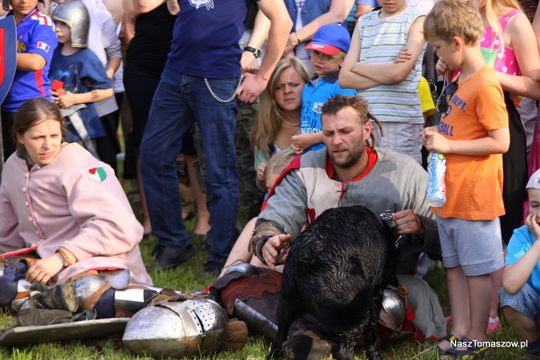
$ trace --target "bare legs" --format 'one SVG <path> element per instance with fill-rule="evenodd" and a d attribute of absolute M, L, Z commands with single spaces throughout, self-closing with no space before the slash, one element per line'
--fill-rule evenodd
<path fill-rule="evenodd" d="M 193 233 L 196 235 L 205 235 L 210 229 L 209 221 L 210 215 L 206 203 L 206 197 L 199 183 L 194 164 L 198 157 L 191 155 L 183 155 L 186 163 L 188 178 L 192 188 L 195 196 L 195 200 L 197 215 L 197 221 Z"/>

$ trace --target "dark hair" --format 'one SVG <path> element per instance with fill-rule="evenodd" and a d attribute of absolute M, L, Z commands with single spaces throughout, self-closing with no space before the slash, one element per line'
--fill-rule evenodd
<path fill-rule="evenodd" d="M 20 107 L 15 115 L 14 122 L 12 128 L 12 137 L 19 148 L 20 145 L 17 139 L 17 135 L 21 135 L 23 134 L 37 123 L 43 120 L 52 120 L 60 122 L 62 136 L 64 134 L 65 130 L 61 114 L 57 106 L 46 99 L 42 98 L 34 98 L 26 101 Z"/>
<path fill-rule="evenodd" d="M 382 137 L 383 135 L 383 127 L 379 120 L 374 115 L 369 112 L 367 101 L 359 95 L 347 96 L 337 95 L 326 101 L 322 108 L 322 115 L 334 115 L 345 107 L 351 107 L 359 116 L 360 124 L 365 124 L 371 120 L 379 127 Z M 375 147 L 376 140 L 373 131 L 370 135 L 371 142 L 370 146 Z"/>

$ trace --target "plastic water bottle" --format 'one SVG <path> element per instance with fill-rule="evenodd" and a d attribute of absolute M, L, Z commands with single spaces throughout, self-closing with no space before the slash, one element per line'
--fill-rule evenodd
<path fill-rule="evenodd" d="M 431 152 L 428 161 L 428 173 L 427 196 L 427 201 L 430 206 L 435 207 L 442 207 L 446 202 L 446 187 L 445 183 L 446 161 L 445 155 L 437 152 Z"/>

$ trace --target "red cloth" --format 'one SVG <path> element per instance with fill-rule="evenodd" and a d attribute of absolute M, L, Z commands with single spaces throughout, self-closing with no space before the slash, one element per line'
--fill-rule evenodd
<path fill-rule="evenodd" d="M 264 293 L 275 294 L 279 293 L 281 289 L 282 275 L 279 273 L 273 270 L 265 268 L 259 268 L 260 274 L 231 281 L 221 292 L 221 299 L 228 313 L 232 315 L 234 301 L 238 298 L 244 302 L 250 298 L 260 299 Z"/>

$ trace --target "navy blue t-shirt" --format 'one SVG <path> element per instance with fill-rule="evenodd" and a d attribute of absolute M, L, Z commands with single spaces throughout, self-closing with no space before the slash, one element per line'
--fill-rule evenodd
<path fill-rule="evenodd" d="M 240 68 L 239 63 L 242 51 L 239 45 L 239 41 L 245 29 L 245 21 L 247 17 L 249 7 L 254 0 L 179 0 L 181 9 L 174 26 L 171 48 L 166 67 L 176 71 L 191 76 L 213 78 L 227 78 L 240 76 Z"/>
<path fill-rule="evenodd" d="M 90 49 L 81 49 L 70 55 L 63 55 L 61 52 L 62 47 L 60 45 L 54 52 L 49 73 L 51 80 L 58 80 L 64 82 L 63 88 L 66 92 L 79 93 L 85 93 L 95 89 L 107 89 L 112 88 L 112 82 L 107 76 L 105 69 L 98 57 Z M 86 108 L 79 110 L 79 115 L 82 119 L 91 138 L 103 137 L 105 133 L 102 125 L 93 103 L 88 103 Z M 67 127 L 68 133 L 65 139 L 70 142 L 81 140 L 72 125 L 68 122 Z"/>

